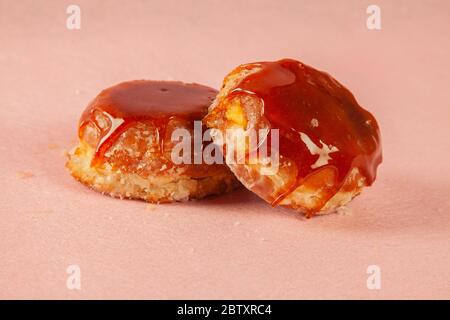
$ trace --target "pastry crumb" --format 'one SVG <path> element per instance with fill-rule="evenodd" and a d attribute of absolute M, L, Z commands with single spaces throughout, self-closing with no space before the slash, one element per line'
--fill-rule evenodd
<path fill-rule="evenodd" d="M 352 213 L 351 209 L 349 207 L 345 206 L 341 206 L 336 209 L 337 214 L 341 215 L 350 216 Z"/>
<path fill-rule="evenodd" d="M 31 178 L 35 176 L 32 172 L 24 171 L 19 171 L 21 172 L 17 172 L 17 176 L 21 179 L 26 179 Z"/>

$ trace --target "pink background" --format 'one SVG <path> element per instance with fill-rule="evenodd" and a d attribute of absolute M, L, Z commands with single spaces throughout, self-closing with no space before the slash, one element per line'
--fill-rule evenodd
<path fill-rule="evenodd" d="M 0 1 L 0 167 L 2 186 L 0 201 L 0 298 L 289 298 L 450 298 L 450 104 L 450 42 L 450 3 L 446 1 L 201 1 L 72 1 L 81 7 L 81 30 L 67 30 L 66 23 L 68 1 Z M 274 209 L 245 190 L 203 201 L 149 207 L 144 202 L 114 200 L 89 190 L 71 178 L 64 167 L 63 150 L 72 148 L 76 142 L 77 121 L 86 104 L 103 88 L 125 80 L 138 79 L 176 79 L 219 87 L 225 74 L 240 63 L 277 59 L 290 56 L 330 73 L 352 90 L 361 104 L 374 113 L 380 123 L 383 139 L 384 159 L 377 182 L 352 203 L 350 215 L 334 215 L 307 220 L 286 209 Z M 366 9 L 369 4 L 379 4 L 382 15 L 382 31 L 371 31 L 366 28 Z M 75 264 L 81 267 L 81 290 L 68 290 L 66 267 Z M 381 290 L 368 290 L 366 269 L 370 264 L 381 267 Z"/>

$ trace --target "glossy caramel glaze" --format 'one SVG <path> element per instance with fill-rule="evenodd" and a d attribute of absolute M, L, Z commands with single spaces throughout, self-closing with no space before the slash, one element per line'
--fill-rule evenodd
<path fill-rule="evenodd" d="M 326 195 L 313 211 L 319 211 L 340 189 L 353 168 L 358 168 L 367 185 L 371 185 L 375 180 L 377 168 L 382 159 L 379 128 L 375 118 L 358 104 L 351 92 L 329 75 L 294 60 L 286 59 L 274 62 L 263 62 L 239 66 L 237 73 L 245 69 L 258 70 L 244 77 L 227 97 L 231 99 L 244 95 L 251 95 L 261 101 L 263 115 L 272 129 L 280 129 L 280 155 L 293 161 L 297 167 L 297 178 L 278 192 L 272 205 L 278 204 L 311 176 L 326 168 L 334 171 L 334 184 L 321 187 L 328 189 Z"/>
<path fill-rule="evenodd" d="M 214 89 L 197 84 L 187 84 L 175 81 L 161 81 L 137 80 L 135 81 L 124 82 L 104 90 L 88 105 L 80 120 L 79 131 L 80 139 L 84 128 L 88 124 L 94 124 L 100 135 L 97 143 L 95 156 L 93 160 L 93 165 L 99 164 L 103 161 L 105 152 L 113 145 L 123 132 L 138 122 L 149 122 L 156 127 L 158 142 L 163 150 L 166 126 L 171 119 L 175 118 L 192 124 L 194 120 L 199 120 L 207 113 L 207 109 L 218 92 Z M 104 126 L 100 125 L 97 120 L 98 113 L 109 122 Z"/>

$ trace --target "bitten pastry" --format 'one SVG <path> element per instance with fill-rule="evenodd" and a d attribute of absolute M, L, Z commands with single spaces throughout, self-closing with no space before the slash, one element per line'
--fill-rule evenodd
<path fill-rule="evenodd" d="M 185 129 L 192 133 L 195 120 L 200 120 L 206 115 L 208 107 L 218 92 L 211 88 L 197 84 L 189 84 L 171 81 L 152 81 L 140 80 L 121 83 L 102 91 L 87 107 L 79 121 L 79 144 L 69 155 L 69 159 L 66 165 L 75 178 L 96 190 L 116 197 L 140 199 L 152 202 L 168 202 L 202 198 L 208 195 L 224 193 L 233 189 L 239 184 L 225 164 L 177 164 L 172 161 L 172 150 L 174 146 L 171 136 L 175 129 Z"/>
<path fill-rule="evenodd" d="M 254 149 L 247 143 L 235 144 L 233 148 L 245 148 L 246 160 L 250 154 L 258 153 L 262 142 L 272 141 L 270 133 L 273 129 L 278 129 L 278 148 L 271 151 L 278 156 L 279 162 L 277 169 L 267 168 L 267 159 L 263 157 L 256 157 L 256 161 L 230 162 L 227 156 L 227 163 L 238 179 L 249 189 L 274 206 L 279 205 L 286 206 L 300 211 L 310 216 L 316 213 L 326 213 L 346 204 L 354 197 L 359 194 L 364 186 L 371 186 L 375 179 L 377 168 L 382 160 L 379 129 L 375 118 L 358 104 L 351 92 L 329 75 L 293 59 L 285 59 L 274 62 L 264 62 L 245 64 L 238 67 L 225 77 L 222 88 L 210 108 L 204 123 L 215 131 L 212 138 L 227 149 L 226 131 L 230 129 L 246 133 L 256 130 L 265 134 Z"/>

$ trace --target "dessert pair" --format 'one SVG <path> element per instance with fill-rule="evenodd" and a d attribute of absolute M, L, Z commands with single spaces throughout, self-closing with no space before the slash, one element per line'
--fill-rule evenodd
<path fill-rule="evenodd" d="M 208 195 L 225 193 L 239 186 L 239 181 L 247 188 L 274 206 L 280 205 L 292 208 L 308 215 L 332 210 L 347 203 L 375 180 L 377 167 L 381 162 L 380 132 L 375 118 L 360 106 L 349 91 L 329 75 L 292 59 L 246 64 L 239 66 L 226 76 L 220 91 L 201 85 L 170 81 L 150 81 L 142 80 L 125 82 L 102 91 L 89 105 L 82 115 L 79 125 L 79 144 L 69 155 L 67 166 L 74 177 L 94 189 L 116 197 L 139 199 L 158 203 L 202 198 Z"/>

